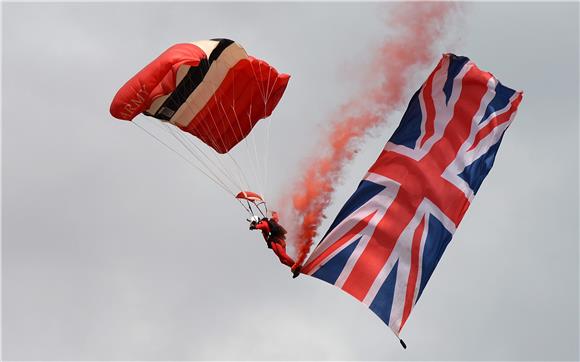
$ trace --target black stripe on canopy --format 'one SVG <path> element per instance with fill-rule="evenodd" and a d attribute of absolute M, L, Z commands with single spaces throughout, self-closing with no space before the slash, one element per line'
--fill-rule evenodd
<path fill-rule="evenodd" d="M 190 67 L 190 68 L 185 76 L 170 96 L 166 99 L 153 116 L 154 117 L 161 120 L 168 121 L 172 118 L 176 111 L 184 104 L 187 99 L 195 90 L 203 80 L 209 70 L 211 65 L 223 52 L 227 47 L 234 43 L 234 41 L 227 39 L 210 39 L 219 42 L 211 52 L 208 59 L 202 59 L 197 67 Z"/>

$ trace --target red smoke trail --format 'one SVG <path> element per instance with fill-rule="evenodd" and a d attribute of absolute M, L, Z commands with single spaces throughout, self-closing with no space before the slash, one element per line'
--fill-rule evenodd
<path fill-rule="evenodd" d="M 296 190 L 290 196 L 293 209 L 288 217 L 289 229 L 295 234 L 292 241 L 298 252 L 297 263 L 301 265 L 308 253 L 324 216 L 323 212 L 330 203 L 332 194 L 347 162 L 351 160 L 360 147 L 360 142 L 369 130 L 385 122 L 388 111 L 403 108 L 411 74 L 413 70 L 431 65 L 442 52 L 433 52 L 433 45 L 442 37 L 443 29 L 457 5 L 452 3 L 426 2 L 393 4 L 388 24 L 396 33 L 378 49 L 365 77 L 369 80 L 377 80 L 381 83 L 372 87 L 342 106 L 330 122 L 330 130 L 320 143 L 321 148 L 316 150 L 317 157 L 308 161 L 304 172 L 291 190 Z"/>

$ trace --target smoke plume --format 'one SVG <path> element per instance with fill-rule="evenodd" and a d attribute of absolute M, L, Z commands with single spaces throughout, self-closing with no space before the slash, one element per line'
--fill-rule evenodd
<path fill-rule="evenodd" d="M 284 215 L 292 235 L 290 241 L 298 252 L 297 263 L 301 265 L 304 261 L 317 234 L 318 229 L 324 217 L 324 211 L 329 204 L 337 183 L 345 167 L 359 149 L 363 138 L 372 130 L 385 122 L 390 111 L 404 108 L 412 72 L 431 66 L 441 55 L 440 49 L 434 49 L 441 39 L 450 16 L 457 8 L 457 4 L 447 2 L 391 3 L 387 26 L 395 32 L 377 48 L 363 77 L 366 90 L 338 108 L 336 114 L 327 121 L 329 133 L 324 135 L 317 149 L 312 154 L 318 155 L 306 162 L 303 172 L 290 190 L 296 190 L 289 196 L 292 209 Z"/>

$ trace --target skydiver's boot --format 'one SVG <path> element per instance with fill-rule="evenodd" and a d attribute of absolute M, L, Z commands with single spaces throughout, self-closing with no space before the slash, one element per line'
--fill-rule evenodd
<path fill-rule="evenodd" d="M 293 276 L 291 277 L 295 278 L 299 276 L 301 272 L 302 267 L 303 266 L 299 265 L 295 267 L 294 267 L 291 269 L 293 274 Z"/>

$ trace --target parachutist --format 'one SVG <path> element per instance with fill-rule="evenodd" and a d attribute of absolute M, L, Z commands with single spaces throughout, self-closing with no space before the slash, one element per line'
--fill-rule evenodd
<path fill-rule="evenodd" d="M 274 253 L 278 256 L 280 262 L 292 268 L 293 274 L 296 274 L 295 262 L 286 252 L 286 247 L 285 236 L 287 232 L 279 223 L 279 217 L 277 212 L 273 211 L 270 219 L 264 217 L 254 225 L 249 225 L 251 230 L 259 229 L 267 244 L 268 248 L 272 249 Z"/>

